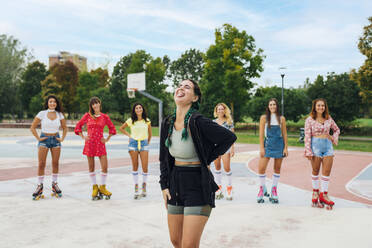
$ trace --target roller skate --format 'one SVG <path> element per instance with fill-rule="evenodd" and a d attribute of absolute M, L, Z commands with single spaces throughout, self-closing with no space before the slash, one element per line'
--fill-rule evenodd
<path fill-rule="evenodd" d="M 39 198 L 44 199 L 43 190 L 43 185 L 42 183 L 38 185 L 35 191 L 32 195 L 33 196 L 33 200 L 37 200 L 41 199 Z"/>
<path fill-rule="evenodd" d="M 109 200 L 112 194 L 113 193 L 109 192 L 106 188 L 106 185 L 100 185 L 99 188 L 99 193 L 101 200 L 103 197 L 107 200 Z"/>
<path fill-rule="evenodd" d="M 137 183 L 136 185 L 135 183 L 135 187 L 134 198 L 135 200 L 140 199 L 139 189 L 137 188 L 139 188 Z"/>
<path fill-rule="evenodd" d="M 56 196 L 54 197 L 58 198 L 62 197 L 62 192 L 59 187 L 57 182 L 52 182 L 52 191 L 51 196 Z"/>
<path fill-rule="evenodd" d="M 226 200 L 232 201 L 231 200 L 233 199 L 232 194 L 232 186 L 227 186 L 227 193 Z"/>
<path fill-rule="evenodd" d="M 320 204 L 324 204 L 326 205 L 326 209 L 328 210 L 332 210 L 335 203 L 329 199 L 328 195 L 327 193 L 329 192 L 321 192 L 319 196 L 319 200 Z"/>
<path fill-rule="evenodd" d="M 274 204 L 278 204 L 279 202 L 277 192 L 277 188 L 275 185 L 273 188 L 272 186 L 271 192 L 271 196 L 269 198 L 270 202 Z"/>
<path fill-rule="evenodd" d="M 219 189 L 217 191 L 215 195 L 216 195 L 215 198 L 219 200 L 219 199 L 223 199 L 224 197 L 222 189 L 222 185 L 218 185 Z"/>
<path fill-rule="evenodd" d="M 146 190 L 146 183 L 143 183 L 142 186 L 142 190 L 141 197 L 146 197 L 147 193 Z"/>
<path fill-rule="evenodd" d="M 92 200 L 99 200 L 101 199 L 99 193 L 99 189 L 97 184 L 95 184 L 93 185 Z"/>
<path fill-rule="evenodd" d="M 259 192 L 257 196 L 257 203 L 264 203 L 264 198 L 262 197 L 267 196 L 268 196 L 268 195 L 267 191 L 266 186 L 260 186 Z"/>
<path fill-rule="evenodd" d="M 323 207 L 325 206 L 319 202 L 319 189 L 313 189 L 312 202 L 312 207 L 324 208 Z"/>

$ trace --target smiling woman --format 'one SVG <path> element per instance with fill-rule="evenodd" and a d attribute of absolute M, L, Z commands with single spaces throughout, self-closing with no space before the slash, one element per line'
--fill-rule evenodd
<path fill-rule="evenodd" d="M 81 138 L 85 140 L 85 144 L 83 154 L 87 156 L 89 168 L 89 173 L 92 183 L 93 187 L 92 200 L 96 200 L 101 199 L 104 195 L 109 200 L 112 194 L 106 188 L 106 182 L 108 166 L 106 148 L 105 144 L 109 141 L 112 136 L 116 134 L 116 130 L 109 116 L 105 114 L 101 113 L 101 100 L 97 97 L 92 97 L 89 102 L 89 113 L 86 113 L 82 118 L 76 125 L 75 130 L 75 134 L 80 136 Z M 96 182 L 96 178 L 94 158 L 95 156 L 99 157 L 100 162 L 102 171 L 101 174 L 101 184 L 99 188 Z M 104 127 L 107 125 L 109 129 L 109 134 L 107 138 L 104 138 L 103 133 Z M 88 135 L 84 136 L 82 129 L 83 125 L 87 125 Z"/>
<path fill-rule="evenodd" d="M 65 120 L 62 111 L 62 107 L 60 102 L 57 97 L 53 95 L 49 95 L 46 100 L 44 106 L 44 110 L 39 112 L 36 117 L 35 117 L 30 129 L 32 133 L 38 141 L 38 158 L 39 162 L 38 167 L 38 184 L 37 188 L 33 194 L 33 199 L 36 200 L 43 197 L 43 186 L 48 149 L 51 151 L 53 172 L 52 177 L 52 195 L 58 197 L 62 197 L 62 192 L 58 186 L 57 182 L 59 166 L 59 161 L 61 150 L 61 144 L 65 138 L 67 133 L 66 121 Z M 41 123 L 41 135 L 39 136 L 35 128 Z M 62 126 L 63 131 L 62 139 L 59 135 L 59 129 Z"/>

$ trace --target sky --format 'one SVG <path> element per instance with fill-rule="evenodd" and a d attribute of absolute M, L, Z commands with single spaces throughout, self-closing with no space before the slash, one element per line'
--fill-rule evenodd
<path fill-rule="evenodd" d="M 368 25 L 368 17 L 372 15 L 372 1 L 350 0 L 313 0 L 309 1 L 287 0 L 230 1 L 220 0 L 211 1 L 199 0 L 182 1 L 160 0 L 155 1 L 127 0 L 15 0 L 11 1 L 1 0 L 0 17 L 0 34 L 12 35 L 31 51 L 35 60 L 41 61 L 48 65 L 48 56 L 65 50 L 88 58 L 88 68 L 92 69 L 107 64 L 112 69 L 122 56 L 143 48 L 154 57 L 162 57 L 167 54 L 173 61 L 188 49 L 195 48 L 205 52 L 214 41 L 214 32 L 226 22 L 253 36 L 257 48 L 262 48 L 266 57 L 264 61 L 264 70 L 260 78 L 252 79 L 259 86 L 281 86 L 280 67 L 286 67 L 284 81 L 285 88 L 302 86 L 307 77 L 313 82 L 317 75 L 325 75 L 329 72 L 343 73 L 363 65 L 364 59 L 357 47 L 358 39 L 362 34 L 364 26 Z"/>

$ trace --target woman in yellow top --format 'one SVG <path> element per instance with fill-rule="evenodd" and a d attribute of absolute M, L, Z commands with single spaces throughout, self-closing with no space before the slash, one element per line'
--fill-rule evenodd
<path fill-rule="evenodd" d="M 151 127 L 151 121 L 147 117 L 145 109 L 141 103 L 135 103 L 132 109 L 131 117 L 120 127 L 120 131 L 125 135 L 129 137 L 128 151 L 131 157 L 132 163 L 132 173 L 134 181 L 135 186 L 135 190 L 134 199 L 139 199 L 138 180 L 138 154 L 141 160 L 143 181 L 142 186 L 142 192 L 141 196 L 146 197 L 146 187 L 148 172 L 148 151 L 151 138 L 152 134 Z M 130 134 L 125 130 L 126 126 L 130 128 Z"/>

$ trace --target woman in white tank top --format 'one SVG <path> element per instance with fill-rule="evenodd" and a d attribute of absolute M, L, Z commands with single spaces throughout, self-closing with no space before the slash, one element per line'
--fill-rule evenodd
<path fill-rule="evenodd" d="M 33 195 L 33 199 L 36 200 L 43 197 L 43 186 L 48 149 L 51 151 L 52 159 L 52 196 L 61 197 L 62 193 L 57 183 L 59 167 L 59 160 L 61 149 L 61 143 L 65 139 L 67 132 L 66 122 L 62 112 L 62 107 L 57 97 L 53 95 L 49 95 L 45 101 L 44 110 L 39 112 L 34 119 L 30 129 L 32 133 L 38 141 L 38 185 Z M 36 129 L 39 124 L 41 124 L 41 133 L 39 137 Z M 59 135 L 59 130 L 61 126 L 63 130 L 62 139 Z"/>

